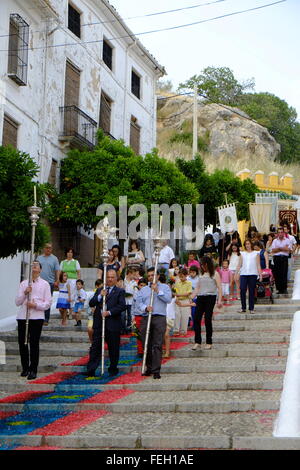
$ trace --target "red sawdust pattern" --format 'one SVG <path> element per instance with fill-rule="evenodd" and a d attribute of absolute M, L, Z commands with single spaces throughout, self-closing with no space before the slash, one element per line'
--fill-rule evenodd
<path fill-rule="evenodd" d="M 62 363 L 61 366 L 82 366 L 87 364 L 89 359 L 89 355 L 85 355 L 87 356 L 82 357 L 79 359 L 73 362 L 69 363 Z"/>
<path fill-rule="evenodd" d="M 135 371 L 137 372 L 131 372 L 116 378 L 110 382 L 111 385 L 126 384 L 134 384 L 139 383 L 146 379 L 148 377 L 142 376 L 140 371 Z"/>
<path fill-rule="evenodd" d="M 28 434 L 31 435 L 40 435 L 49 436 L 53 435 L 58 436 L 64 436 L 76 431 L 81 428 L 84 427 L 102 417 L 108 414 L 108 412 L 104 410 L 87 410 L 73 413 L 67 416 L 57 420 L 49 425 L 37 429 Z"/>
<path fill-rule="evenodd" d="M 14 416 L 18 414 L 20 412 L 16 411 L 11 411 L 7 412 L 3 411 L 0 411 L 0 420 L 8 418 L 12 416 Z"/>
<path fill-rule="evenodd" d="M 170 349 L 172 350 L 176 350 L 181 349 L 181 348 L 190 344 L 189 342 L 174 342 L 172 343 L 171 344 Z"/>
<path fill-rule="evenodd" d="M 42 378 L 33 381 L 30 383 L 37 384 L 56 384 L 60 382 L 68 379 L 72 377 L 78 373 L 76 372 L 58 372 L 51 374 Z"/>
<path fill-rule="evenodd" d="M 106 404 L 113 403 L 133 393 L 135 391 L 126 389 L 127 390 L 107 390 L 99 393 L 81 402 L 82 403 L 86 404 L 87 403 L 104 403 Z"/>
<path fill-rule="evenodd" d="M 27 391 L 13 395 L 0 399 L 0 403 L 22 403 L 33 399 L 36 398 L 41 395 L 52 393 L 52 390 L 48 391 Z"/>

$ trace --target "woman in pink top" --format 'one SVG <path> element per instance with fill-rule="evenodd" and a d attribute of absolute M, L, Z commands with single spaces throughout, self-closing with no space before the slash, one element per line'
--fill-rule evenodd
<path fill-rule="evenodd" d="M 39 342 L 43 324 L 45 317 L 45 310 L 49 309 L 51 304 L 51 293 L 50 286 L 48 282 L 40 278 L 41 267 L 40 263 L 35 261 L 32 266 L 32 282 L 31 287 L 28 287 L 28 280 L 23 281 L 20 285 L 18 294 L 15 300 L 16 305 L 21 307 L 17 315 L 18 329 L 18 335 L 19 349 L 21 358 L 22 370 L 21 376 L 31 380 L 36 378 L 39 359 Z M 29 308 L 29 337 L 30 353 L 27 345 L 25 345 L 26 315 L 27 305 Z M 30 300 L 27 299 L 30 293 Z"/>

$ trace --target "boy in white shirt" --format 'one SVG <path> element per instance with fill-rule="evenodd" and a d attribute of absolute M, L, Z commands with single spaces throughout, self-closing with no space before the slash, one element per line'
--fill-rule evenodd
<path fill-rule="evenodd" d="M 132 321 L 131 316 L 131 312 L 133 300 L 133 296 L 138 289 L 138 285 L 136 280 L 137 274 L 137 269 L 133 267 L 129 267 L 127 270 L 126 276 L 124 280 L 125 297 L 126 305 L 126 317 L 124 322 L 123 329 L 127 332 L 131 332 L 131 325 Z"/>
<path fill-rule="evenodd" d="M 74 314 L 76 322 L 75 326 L 80 326 L 81 328 L 81 313 L 84 307 L 84 304 L 87 297 L 86 291 L 83 289 L 84 285 L 84 281 L 80 280 L 79 278 L 76 282 L 76 292 L 74 310 Z"/>

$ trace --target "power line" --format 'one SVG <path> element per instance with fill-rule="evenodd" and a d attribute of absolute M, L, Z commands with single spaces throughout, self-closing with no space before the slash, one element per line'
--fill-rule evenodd
<path fill-rule="evenodd" d="M 193 9 L 205 6 L 208 6 L 213 4 L 222 3 L 228 0 L 215 0 L 215 1 L 199 4 L 194 5 L 175 9 L 157 12 L 142 15 L 124 18 L 123 20 L 141 19 L 142 18 L 155 16 L 178 12 L 186 10 Z M 92 25 L 99 24 L 112 23 L 120 20 L 115 19 L 117 20 L 110 20 L 102 22 L 98 22 L 83 24 L 82 26 Z"/>
<path fill-rule="evenodd" d="M 278 1 L 260 6 L 248 9 L 238 11 L 199 21 L 182 25 L 180 25 L 154 30 L 137 33 L 133 33 L 132 35 L 128 35 L 110 38 L 107 40 L 111 41 L 121 39 L 130 38 L 134 40 L 135 36 L 139 36 L 161 32 L 174 30 L 188 27 L 212 21 L 253 11 L 269 7 L 278 4 L 286 2 L 288 0 L 278 0 Z M 99 40 L 88 41 L 84 41 L 73 43 L 66 43 L 35 47 L 31 48 L 31 50 L 35 50 L 53 48 L 59 47 L 76 46 L 87 44 L 98 43 L 103 42 L 103 39 L 97 39 Z M 0 52 L 13 52 L 13 50 L 0 50 Z M 15 52 L 22 49 L 22 48 L 14 50 Z"/>
<path fill-rule="evenodd" d="M 183 93 L 170 96 L 166 97 L 161 97 L 157 98 L 157 101 L 160 101 L 172 99 L 176 97 L 183 96 L 191 95 L 194 93 L 192 92 L 186 92 L 188 93 Z"/>
<path fill-rule="evenodd" d="M 188 111 L 193 105 L 192 103 L 190 106 L 179 113 L 175 114 L 165 118 L 161 117 L 161 118 L 159 117 L 156 119 L 161 120 L 169 120 L 173 118 L 181 115 Z"/>
<path fill-rule="evenodd" d="M 173 13 L 185 10 L 193 9 L 218 3 L 222 3 L 228 0 L 213 0 L 215 1 L 185 7 L 169 10 L 162 11 L 136 16 L 124 18 L 121 19 L 124 21 L 135 19 L 140 19 L 142 18 L 156 16 L 166 14 Z M 79 26 L 81 27 L 97 25 L 113 23 L 121 21 L 119 19 L 115 19 L 113 20 L 107 20 L 98 22 L 86 23 Z M 32 31 L 32 33 L 41 33 L 46 32 L 43 30 L 39 30 L 35 31 Z M 4 35 L 0 35 L 0 39 L 2 37 L 9 37 L 12 35 L 10 34 L 6 34 Z M 34 9 L 38 10 L 38 8 L 31 8 L 30 10 Z M 58 29 L 62 29 L 60 25 Z"/>

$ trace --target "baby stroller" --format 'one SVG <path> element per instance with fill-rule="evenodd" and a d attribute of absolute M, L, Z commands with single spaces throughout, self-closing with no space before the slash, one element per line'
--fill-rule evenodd
<path fill-rule="evenodd" d="M 273 304 L 274 303 L 273 294 L 274 278 L 271 269 L 265 269 L 263 270 L 262 271 L 262 281 L 257 281 L 256 285 L 255 294 L 255 302 L 257 303 L 260 299 L 264 299 L 269 300 L 269 302 Z"/>

